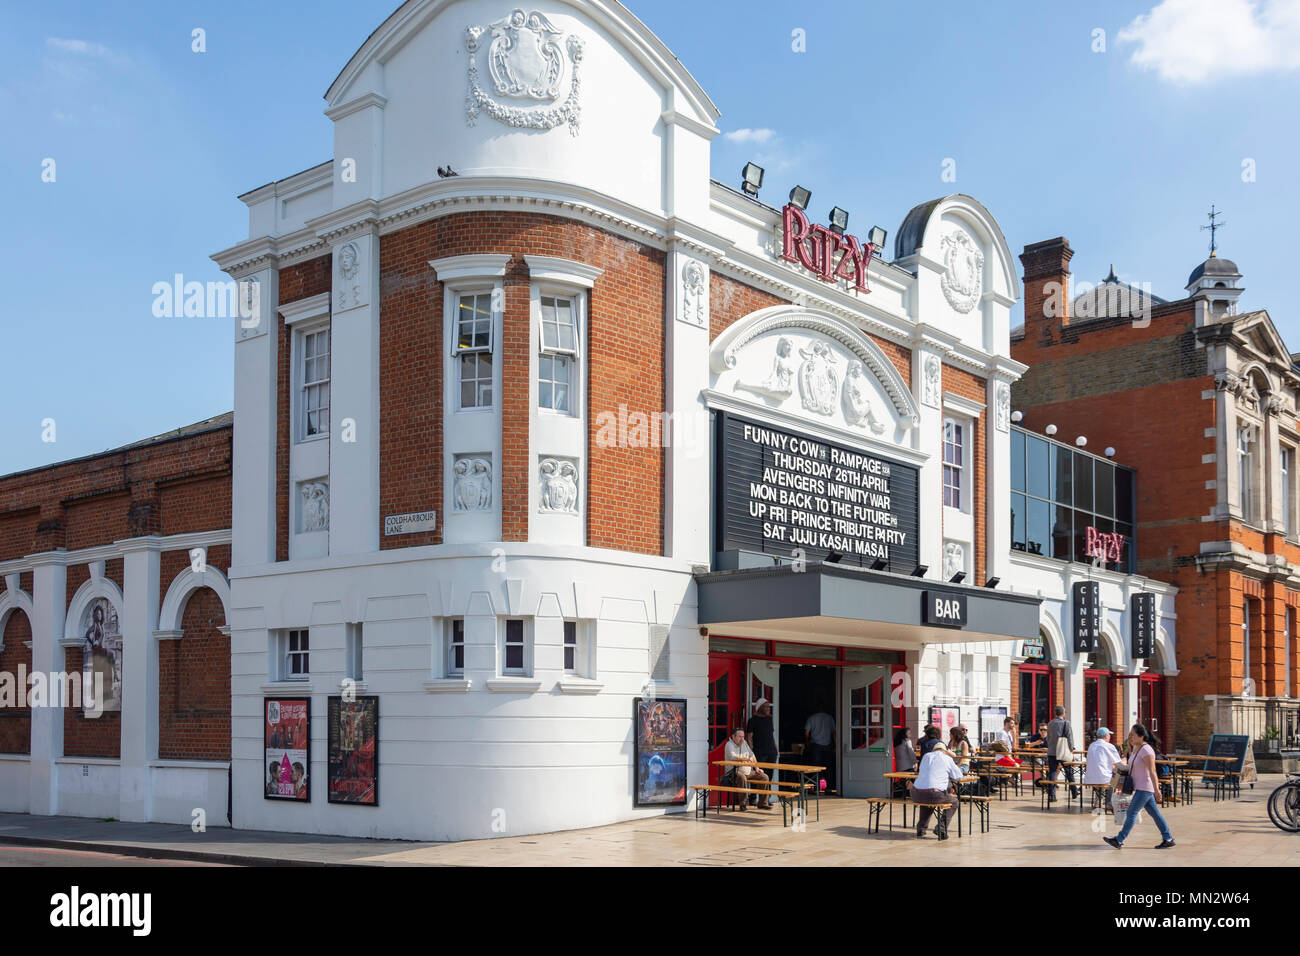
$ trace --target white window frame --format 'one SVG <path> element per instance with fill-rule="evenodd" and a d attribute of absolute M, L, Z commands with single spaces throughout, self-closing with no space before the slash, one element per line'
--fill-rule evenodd
<path fill-rule="evenodd" d="M 364 679 L 364 628 L 362 623 L 358 622 L 345 624 L 345 677 L 360 684 Z"/>
<path fill-rule="evenodd" d="M 444 625 L 443 674 L 447 678 L 463 677 L 465 670 L 465 619 L 461 617 L 447 618 Z M 459 646 L 461 650 L 461 666 L 457 667 L 455 663 L 455 650 Z M 460 640 L 456 641 L 456 625 L 460 626 Z"/>
<path fill-rule="evenodd" d="M 538 349 L 536 384 L 538 413 L 578 418 L 582 391 L 581 386 L 584 378 L 583 345 L 584 341 L 587 294 L 583 291 L 539 285 L 537 289 L 538 311 L 536 332 Z M 563 359 L 567 364 L 569 372 L 567 409 L 555 409 L 553 400 L 550 406 L 541 404 L 542 382 L 541 362 L 546 359 Z M 546 345 L 546 303 L 548 299 L 569 301 L 574 339 L 573 348 Z"/>
<path fill-rule="evenodd" d="M 443 329 L 445 348 L 445 406 L 455 415 L 496 414 L 501 406 L 502 364 L 500 349 L 502 338 L 505 269 L 511 258 L 509 254 L 469 254 L 428 261 L 444 291 L 443 306 L 444 314 Z M 460 357 L 466 353 L 458 349 L 459 335 L 460 303 L 462 296 L 488 294 L 491 311 L 489 339 L 492 358 L 492 405 L 461 407 Z"/>
<path fill-rule="evenodd" d="M 331 416 L 332 403 L 333 342 L 330 292 L 326 292 L 280 306 L 279 311 L 290 334 L 290 406 L 292 443 L 297 444 L 309 443 L 328 438 L 332 424 Z M 316 384 L 324 384 L 327 399 L 325 428 L 314 435 L 306 435 L 305 380 L 305 337 L 323 331 L 327 333 L 329 344 L 329 377 Z"/>
<path fill-rule="evenodd" d="M 533 673 L 533 620 L 529 617 L 519 616 L 501 617 L 498 629 L 498 662 L 497 675 L 504 677 L 531 677 Z M 507 667 L 507 650 L 510 645 L 507 641 L 510 623 L 516 621 L 521 623 L 522 666 L 518 667 Z"/>
<path fill-rule="evenodd" d="M 1282 515 L 1283 533 L 1285 538 L 1291 538 L 1295 535 L 1294 516 L 1294 497 L 1293 493 L 1295 458 L 1295 450 L 1293 446 L 1281 445 L 1279 458 L 1281 475 Z"/>
<path fill-rule="evenodd" d="M 307 681 L 311 680 L 310 663 L 310 628 L 289 628 L 278 633 L 277 655 L 279 670 L 277 677 L 279 681 Z M 297 673 L 293 672 L 293 659 L 296 655 L 302 658 L 303 670 Z M 299 636 L 306 646 L 295 647 L 295 640 Z"/>
<path fill-rule="evenodd" d="M 943 500 L 944 507 L 964 512 L 970 496 L 966 480 L 966 475 L 969 459 L 969 423 L 965 420 L 946 415 L 942 421 L 941 456 Z M 957 482 L 955 486 L 957 502 L 954 506 L 948 500 L 950 485 L 948 479 L 950 470 L 956 474 Z M 948 450 L 950 446 L 956 448 L 960 456 L 960 462 L 956 464 L 948 462 Z M 949 428 L 954 430 L 957 439 L 954 443 L 949 441 Z"/>
<path fill-rule="evenodd" d="M 454 374 L 454 409 L 458 412 L 492 411 L 500 404 L 499 384 L 500 379 L 497 329 L 501 310 L 497 307 L 502 294 L 494 285 L 459 287 L 452 292 L 451 300 L 455 307 L 451 322 L 450 349 Z M 464 359 L 469 356 L 485 356 L 489 359 L 489 385 L 491 400 L 485 404 L 464 405 L 463 400 L 463 377 Z M 462 319 L 462 305 L 465 299 L 473 299 L 475 303 L 475 314 L 474 325 L 477 330 L 478 299 L 487 298 L 488 312 L 487 319 L 488 333 L 486 346 L 460 347 L 460 335 Z M 478 396 L 478 387 L 476 386 L 476 401 Z M 482 380 L 474 378 L 475 383 Z"/>
<path fill-rule="evenodd" d="M 1237 433 L 1238 494 L 1238 503 L 1242 521 L 1248 524 L 1256 523 L 1256 499 L 1254 485 L 1255 467 L 1255 456 L 1252 448 L 1257 442 L 1256 435 L 1258 431 L 1257 425 L 1249 424 L 1238 424 Z"/>
<path fill-rule="evenodd" d="M 569 618 L 562 621 L 561 640 L 562 649 L 561 660 L 563 673 L 568 676 L 594 680 L 595 674 L 593 663 L 591 634 L 593 621 Z M 567 652 L 571 646 L 574 650 L 574 667 L 569 667 L 567 661 Z M 575 639 L 575 643 L 571 645 L 567 642 L 571 624 Z"/>

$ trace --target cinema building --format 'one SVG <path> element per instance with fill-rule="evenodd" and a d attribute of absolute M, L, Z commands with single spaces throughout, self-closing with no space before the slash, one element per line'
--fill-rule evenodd
<path fill-rule="evenodd" d="M 1069 297 L 1071 247 L 1063 237 L 1028 245 L 1023 252 L 1026 322 L 1012 338 L 1013 355 L 1031 367 L 1013 388 L 1013 402 L 1026 428 L 1040 434 L 1051 424 L 1067 442 L 1086 435 L 1089 450 L 1112 446 L 1117 459 L 1137 469 L 1136 571 L 1176 586 L 1182 664 L 1158 654 L 1153 663 L 1156 674 L 1166 675 L 1162 692 L 1176 712 L 1176 744 L 1198 753 L 1213 733 L 1249 735 L 1263 752 L 1300 746 L 1300 669 L 1294 636 L 1300 600 L 1300 521 L 1296 520 L 1299 370 L 1266 310 L 1238 312 L 1242 275 L 1234 262 L 1213 254 L 1191 271 L 1183 298 L 1168 301 L 1110 275 L 1097 286 Z"/>

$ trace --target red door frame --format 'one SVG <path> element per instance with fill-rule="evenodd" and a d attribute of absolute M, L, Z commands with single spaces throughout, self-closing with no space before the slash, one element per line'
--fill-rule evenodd
<path fill-rule="evenodd" d="M 1091 742 L 1097 727 L 1088 727 L 1087 701 L 1088 697 L 1088 683 L 1091 679 L 1097 682 L 1098 706 L 1097 722 L 1099 726 L 1104 726 L 1114 731 L 1116 716 L 1114 712 L 1114 685 L 1110 682 L 1117 676 L 1108 670 L 1085 669 L 1084 674 L 1084 695 L 1085 707 L 1084 720 L 1085 740 Z"/>
<path fill-rule="evenodd" d="M 1019 665 L 1019 674 L 1022 679 L 1026 674 L 1033 675 L 1031 682 L 1032 689 L 1028 708 L 1025 707 L 1021 687 L 1017 687 L 1016 692 L 1022 723 L 1027 710 L 1031 717 L 1028 728 L 1031 735 L 1037 732 L 1038 722 L 1034 709 L 1034 705 L 1037 698 L 1037 682 L 1046 680 L 1047 688 L 1047 718 L 1045 722 L 1050 722 L 1055 704 L 1051 667 L 1045 664 L 1023 664 Z M 1017 728 L 1018 732 L 1023 728 Z"/>
<path fill-rule="evenodd" d="M 1145 723 L 1148 729 L 1159 738 L 1165 748 L 1171 747 L 1170 742 L 1164 740 L 1164 682 L 1163 675 L 1147 673 L 1138 675 L 1138 701 L 1137 714 L 1139 723 Z M 1146 720 L 1144 720 L 1143 706 L 1146 701 Z M 1150 720 L 1151 715 L 1155 717 L 1157 723 Z"/>

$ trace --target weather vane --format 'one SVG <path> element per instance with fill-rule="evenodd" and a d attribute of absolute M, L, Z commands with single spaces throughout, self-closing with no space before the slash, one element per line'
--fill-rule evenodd
<path fill-rule="evenodd" d="M 1200 227 L 1203 232 L 1208 229 L 1211 233 L 1210 252 L 1211 257 L 1215 257 L 1217 248 L 1216 239 L 1216 234 L 1217 230 L 1224 227 L 1226 223 L 1218 222 L 1217 217 L 1221 214 L 1216 211 L 1212 203 L 1211 211 L 1207 216 L 1209 220 L 1209 224 Z"/>

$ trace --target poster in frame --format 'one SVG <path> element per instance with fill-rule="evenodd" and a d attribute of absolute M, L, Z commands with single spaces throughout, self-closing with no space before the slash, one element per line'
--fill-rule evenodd
<path fill-rule="evenodd" d="M 264 753 L 263 766 L 268 768 L 262 782 L 265 799 L 310 802 L 310 698 L 264 697 Z"/>
<path fill-rule="evenodd" d="M 667 806 L 684 806 L 686 802 L 686 733 L 687 701 L 683 699 L 659 698 L 633 698 L 634 743 L 634 807 Z"/>
<path fill-rule="evenodd" d="M 940 729 L 942 740 L 946 741 L 952 729 L 960 724 L 960 706 L 950 706 L 932 705 L 929 709 L 929 722 Z"/>
<path fill-rule="evenodd" d="M 996 741 L 999 734 L 1003 729 L 1004 721 L 1009 715 L 1007 706 L 981 706 L 978 710 L 980 745 L 985 746 Z"/>
<path fill-rule="evenodd" d="M 378 806 L 379 718 L 379 698 L 375 696 L 362 696 L 349 701 L 339 696 L 330 696 L 327 701 L 327 802 L 366 806 Z"/>

